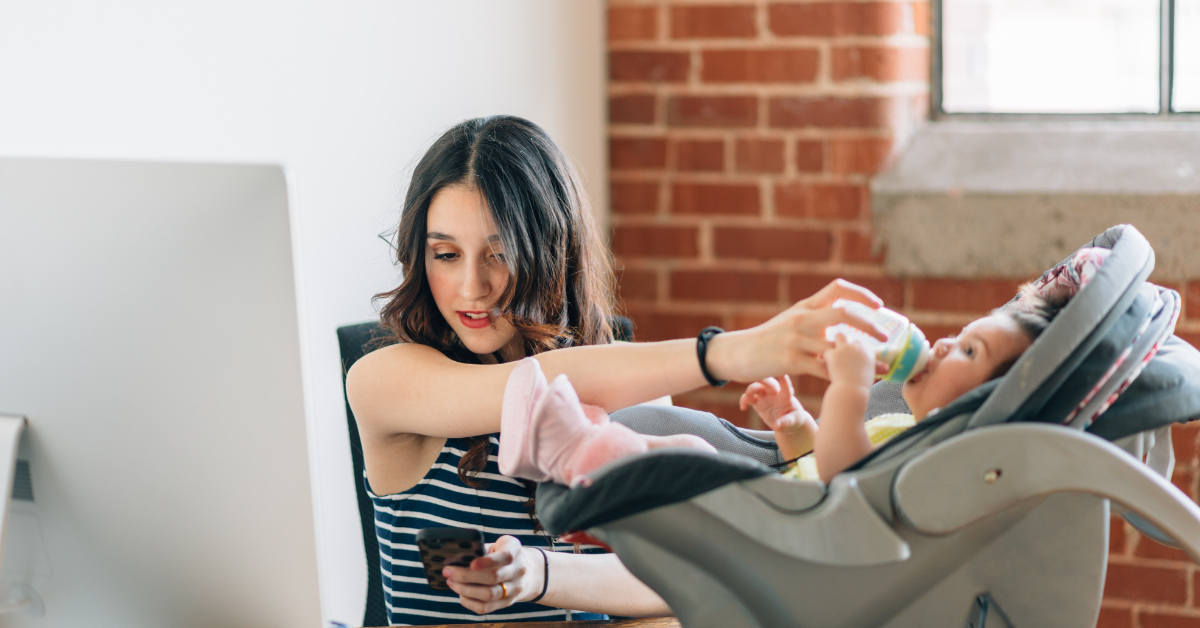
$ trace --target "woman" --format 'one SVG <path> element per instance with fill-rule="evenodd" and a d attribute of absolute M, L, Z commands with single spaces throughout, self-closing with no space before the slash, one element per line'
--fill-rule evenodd
<path fill-rule="evenodd" d="M 612 270 L 577 177 L 568 160 L 542 129 L 518 117 L 491 117 L 461 122 L 436 141 L 417 165 L 406 198 L 398 234 L 398 259 L 406 273 L 399 288 L 383 295 L 382 322 L 400 342 L 365 355 L 347 374 L 347 391 L 362 437 L 367 479 L 376 510 L 386 602 L 391 623 L 433 624 L 457 621 L 562 620 L 567 609 L 632 616 L 670 613 L 661 599 L 628 572 L 612 554 L 559 554 L 528 511 L 533 487 L 499 474 L 495 459 L 504 387 L 516 360 L 535 354 L 548 377 L 567 372 L 584 401 L 612 410 L 701 387 L 708 377 L 748 382 L 787 372 L 825 375 L 824 365 L 814 357 L 831 345 L 822 338 L 825 327 L 844 322 L 884 337 L 871 323 L 829 304 L 842 297 L 877 307 L 880 301 L 863 288 L 839 281 L 755 329 L 719 334 L 708 341 L 705 365 L 698 364 L 696 339 L 634 344 L 611 343 Z M 451 592 L 432 591 L 426 584 L 413 539 L 418 528 L 444 526 L 480 528 L 491 543 L 488 554 L 466 567 L 446 567 Z"/>

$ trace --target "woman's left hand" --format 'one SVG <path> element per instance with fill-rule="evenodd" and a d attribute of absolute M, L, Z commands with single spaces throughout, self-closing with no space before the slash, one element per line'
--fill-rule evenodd
<path fill-rule="evenodd" d="M 800 301 L 766 322 L 751 329 L 719 334 L 709 341 L 706 362 L 710 374 L 715 378 L 743 382 L 753 382 L 779 373 L 806 374 L 828 379 L 827 366 L 821 356 L 835 345 L 825 338 L 826 328 L 844 323 L 884 342 L 888 336 L 878 325 L 846 308 L 832 306 L 839 299 L 855 301 L 874 309 L 882 306 L 882 301 L 867 289 L 838 278 L 810 297 Z"/>
<path fill-rule="evenodd" d="M 535 550 L 525 550 L 517 538 L 505 535 L 499 538 L 496 543 L 489 544 L 486 555 L 473 561 L 469 567 L 445 567 L 443 572 L 451 589 L 460 595 L 460 603 L 469 610 L 482 615 L 536 597 L 541 591 L 542 566 L 540 556 Z M 536 566 L 532 558 L 538 558 Z"/>

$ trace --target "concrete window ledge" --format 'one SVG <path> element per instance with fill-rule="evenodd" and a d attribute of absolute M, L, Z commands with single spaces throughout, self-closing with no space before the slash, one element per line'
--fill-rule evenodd
<path fill-rule="evenodd" d="M 1130 222 L 1143 232 L 1156 250 L 1156 279 L 1169 280 L 1200 277 L 1200 120 L 1177 122 L 934 122 L 921 127 L 890 168 L 872 181 L 872 211 L 877 237 L 886 250 L 885 269 L 896 276 L 970 277 L 1029 277 L 1041 272 L 1111 225 Z"/>

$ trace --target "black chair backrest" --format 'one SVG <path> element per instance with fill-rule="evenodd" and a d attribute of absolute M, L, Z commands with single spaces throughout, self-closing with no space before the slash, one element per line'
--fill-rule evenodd
<path fill-rule="evenodd" d="M 347 399 L 346 411 L 356 493 L 367 566 L 368 582 L 363 626 L 389 626 L 384 600 L 379 559 L 379 548 L 374 523 L 374 508 L 363 481 L 365 469 L 361 441 L 356 422 Z M 344 393 L 345 399 L 345 376 L 352 365 L 365 354 L 376 348 L 375 344 L 384 333 L 379 323 L 376 321 L 337 328 L 341 357 Z"/>
<path fill-rule="evenodd" d="M 362 626 L 388 626 L 388 621 L 383 596 L 382 578 L 380 570 L 378 541 L 374 523 L 374 508 L 364 484 L 365 469 L 361 441 L 354 415 L 346 399 L 346 412 L 355 486 L 368 573 L 367 599 Z M 387 334 L 376 321 L 341 327 L 337 329 L 341 357 L 344 394 L 346 373 L 356 361 L 368 353 L 387 344 Z M 633 322 L 626 317 L 618 316 L 612 321 L 614 337 L 618 340 L 633 341 Z"/>

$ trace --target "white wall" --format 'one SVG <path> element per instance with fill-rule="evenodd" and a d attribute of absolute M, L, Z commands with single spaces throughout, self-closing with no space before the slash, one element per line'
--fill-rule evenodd
<path fill-rule="evenodd" d="M 392 287 L 399 276 L 388 260 L 388 247 L 375 236 L 395 225 L 407 177 L 424 147 L 446 127 L 466 117 L 498 113 L 522 114 L 549 129 L 581 167 L 596 208 L 606 208 L 603 0 L 536 0 L 428 2 L 398 0 L 339 2 L 308 0 L 177 0 L 169 1 L 3 0 L 0 11 L 0 155 L 285 164 L 294 176 L 293 220 L 296 245 L 323 611 L 325 618 L 358 625 L 365 594 L 365 571 L 349 460 L 335 327 L 373 318 L 370 295 Z"/>

